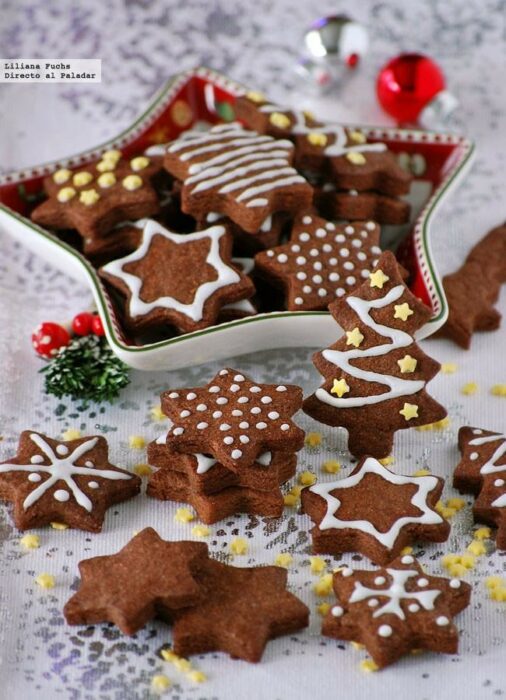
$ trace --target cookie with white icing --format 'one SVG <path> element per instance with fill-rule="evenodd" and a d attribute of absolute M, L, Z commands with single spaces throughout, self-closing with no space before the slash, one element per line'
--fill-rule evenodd
<path fill-rule="evenodd" d="M 339 220 L 355 221 L 372 219 L 380 224 L 391 225 L 400 225 L 409 222 L 411 208 L 409 202 L 399 198 L 385 195 L 374 191 L 359 191 L 355 189 L 345 190 L 336 189 L 335 184 L 327 183 L 320 187 L 315 188 L 314 201 L 315 206 L 322 215 L 328 219 Z"/>
<path fill-rule="evenodd" d="M 63 523 L 73 528 L 94 532 L 101 532 L 106 509 L 139 494 L 141 481 L 139 477 L 110 464 L 108 457 L 108 447 L 105 438 L 96 435 L 69 441 L 59 441 L 34 431 L 23 431 L 20 436 L 17 456 L 0 464 L 0 498 L 13 502 L 13 519 L 17 528 L 23 530 L 44 526 L 54 522 Z"/>
<path fill-rule="evenodd" d="M 293 224 L 289 242 L 255 255 L 255 272 L 286 290 L 286 308 L 293 311 L 314 310 L 325 310 L 331 302 L 351 292 L 367 278 L 382 252 L 379 246 L 380 228 L 374 221 L 365 221 L 343 224 L 336 224 L 308 213 L 297 216 Z"/>
<path fill-rule="evenodd" d="M 294 147 L 290 141 L 279 140 L 244 129 L 238 122 L 214 126 L 208 131 L 187 131 L 168 145 L 164 161 L 165 168 L 175 177 L 183 181 L 182 196 L 182 210 L 202 221 L 209 212 L 216 212 L 227 216 L 247 232 L 256 233 L 270 214 L 281 211 L 293 214 L 310 206 L 313 192 L 311 186 L 293 167 Z"/>
<path fill-rule="evenodd" d="M 325 380 L 323 385 L 304 401 L 303 409 L 307 414 L 323 423 L 348 429 L 348 448 L 355 457 L 371 455 L 379 459 L 390 455 L 395 431 L 438 421 L 446 417 L 446 410 L 427 393 L 426 385 L 439 371 L 440 365 L 421 350 L 414 338 L 416 332 L 431 316 L 431 310 L 411 293 L 402 278 L 399 266 L 393 254 L 387 251 L 382 254 L 373 272 L 353 293 L 329 306 L 330 311 L 345 333 L 335 344 L 313 356 L 313 362 Z"/>
<path fill-rule="evenodd" d="M 224 305 L 251 297 L 255 288 L 249 278 L 232 265 L 231 257 L 232 239 L 224 226 L 216 225 L 202 231 L 186 234 L 180 234 L 170 231 L 154 220 L 140 220 L 136 225 L 143 231 L 141 245 L 130 255 L 110 262 L 100 269 L 100 275 L 126 298 L 124 314 L 125 325 L 133 331 L 172 326 L 183 332 L 189 332 L 207 327 L 215 323 L 220 310 Z"/>
<path fill-rule="evenodd" d="M 410 477 L 391 472 L 373 457 L 365 457 L 348 477 L 335 481 L 318 483 L 303 490 L 301 496 L 303 509 L 315 524 L 311 531 L 314 552 L 339 555 L 345 552 L 360 552 L 377 564 L 385 564 L 399 555 L 403 548 L 417 541 L 443 542 L 449 537 L 450 526 L 435 509 L 443 488 L 444 480 L 434 476 Z"/>
<path fill-rule="evenodd" d="M 506 435 L 487 430 L 465 426 L 460 429 L 458 438 L 461 455 L 461 459 L 454 472 L 453 484 L 460 492 L 476 494 L 477 498 L 473 506 L 473 513 L 475 521 L 484 523 L 497 528 L 496 545 L 499 549 L 506 550 Z"/>
<path fill-rule="evenodd" d="M 302 401 L 302 391 L 299 386 L 255 383 L 237 370 L 226 368 L 220 371 L 206 386 L 192 388 L 178 388 L 166 391 L 161 396 L 162 410 L 173 422 L 166 438 L 171 450 L 189 454 L 201 453 L 214 455 L 226 468 L 236 471 L 255 462 L 258 456 L 267 451 L 292 453 L 302 448 L 304 443 L 304 432 L 292 420 L 292 416 L 300 409 Z"/>
<path fill-rule="evenodd" d="M 216 223 L 221 225 L 225 225 L 232 234 L 234 241 L 234 254 L 241 256 L 251 256 L 261 250 L 277 245 L 290 221 L 290 217 L 285 212 L 279 212 L 268 215 L 256 232 L 250 232 L 243 230 L 240 226 L 224 215 L 214 212 L 209 212 L 205 217 L 198 225 L 199 229 L 205 228 Z"/>
<path fill-rule="evenodd" d="M 455 654 L 458 650 L 458 630 L 452 619 L 470 604 L 471 586 L 461 580 L 428 575 L 412 555 L 403 555 L 383 568 L 370 571 L 343 568 L 334 574 L 333 585 L 337 601 L 330 608 L 323 622 L 322 632 L 325 636 L 335 639 L 363 643 L 378 667 L 382 668 L 393 663 L 404 655 L 416 650 L 423 650 Z"/>

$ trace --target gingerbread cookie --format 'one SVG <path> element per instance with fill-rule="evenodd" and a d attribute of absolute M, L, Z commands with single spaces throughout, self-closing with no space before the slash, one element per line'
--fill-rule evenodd
<path fill-rule="evenodd" d="M 379 459 L 390 455 L 393 443 L 393 434 L 397 430 L 439 421 L 446 416 L 446 411 L 425 391 L 426 383 L 439 372 L 440 364 L 422 352 L 414 340 L 414 334 L 430 317 L 431 311 L 412 294 L 404 283 L 394 255 L 388 251 L 381 255 L 376 267 L 368 279 L 349 296 L 330 305 L 329 309 L 336 320 L 345 331 L 345 335 L 329 348 L 313 355 L 313 363 L 325 379 L 323 386 L 304 401 L 303 409 L 308 415 L 328 425 L 345 427 L 348 431 L 348 444 L 350 452 L 357 457 L 371 455 Z"/>
<path fill-rule="evenodd" d="M 48 199 L 33 210 L 31 216 L 32 220 L 39 225 L 54 229 L 75 229 L 86 239 L 101 237 L 106 234 L 118 223 L 155 215 L 159 210 L 158 198 L 151 179 L 161 170 L 162 163 L 160 158 L 151 158 L 141 155 L 128 160 L 123 158 L 119 151 L 107 151 L 99 162 L 82 168 L 76 171 L 61 169 L 45 179 L 44 184 Z"/>
<path fill-rule="evenodd" d="M 257 254 L 255 258 L 255 269 L 259 275 L 271 280 L 286 289 L 286 308 L 293 311 L 300 310 L 325 310 L 332 301 L 354 290 L 365 279 L 369 279 L 369 272 L 377 262 L 381 251 L 379 245 L 380 227 L 372 221 L 338 225 L 310 214 L 303 214 L 295 219 L 291 233 L 290 242 Z"/>
<path fill-rule="evenodd" d="M 84 238 L 82 241 L 82 253 L 96 266 L 104 265 L 112 260 L 131 254 L 140 245 L 142 237 L 142 231 L 137 226 L 126 223 L 114 227 L 107 235 L 100 238 Z"/>
<path fill-rule="evenodd" d="M 125 324 L 135 331 L 172 324 L 181 332 L 189 332 L 207 327 L 214 323 L 222 306 L 251 296 L 255 290 L 251 280 L 231 265 L 231 237 L 223 226 L 214 226 L 205 230 L 189 234 L 178 234 L 170 231 L 154 220 L 144 220 L 137 223 L 142 229 L 142 242 L 138 249 L 126 257 L 111 262 L 100 269 L 100 275 L 127 298 L 125 310 Z"/>
<path fill-rule="evenodd" d="M 108 447 L 105 438 L 98 436 L 87 437 L 68 441 L 55 440 L 35 431 L 23 431 L 20 436 L 17 456 L 8 461 L 0 464 L 0 497 L 14 503 L 13 519 L 17 528 L 23 530 L 44 526 L 54 522 L 63 523 L 71 527 L 92 532 L 101 532 L 106 509 L 139 494 L 141 481 L 138 476 L 111 465 L 108 459 Z"/>
<path fill-rule="evenodd" d="M 71 597 L 64 607 L 64 613 L 67 623 L 73 625 L 88 625 L 112 621 L 124 634 L 133 635 L 151 619 L 157 617 L 170 621 L 174 611 L 197 603 L 204 599 L 206 593 L 197 577 L 208 557 L 207 545 L 197 542 L 168 542 L 161 539 L 153 528 L 145 528 L 116 554 L 95 557 L 81 561 L 79 565 L 81 584 L 76 594 Z"/>
<path fill-rule="evenodd" d="M 295 213 L 310 206 L 312 199 L 312 188 L 307 182 L 291 165 L 294 153 L 293 145 L 287 140 L 278 140 L 243 129 L 237 122 L 212 127 L 208 132 L 196 131 L 186 131 L 175 141 L 168 145 L 164 161 L 165 168 L 174 176 L 183 181 L 182 198 L 182 209 L 201 221 L 209 211 L 226 215 L 246 231 L 256 234 L 269 215 L 281 211 Z"/>
<path fill-rule="evenodd" d="M 506 435 L 486 430 L 466 426 L 460 429 L 458 438 L 461 455 L 461 460 L 455 469 L 453 484 L 460 492 L 478 494 L 473 507 L 473 514 L 476 521 L 485 523 L 497 528 L 496 545 L 499 549 L 506 550 Z"/>
<path fill-rule="evenodd" d="M 258 456 L 266 451 L 293 452 L 303 448 L 304 432 L 292 422 L 291 417 L 301 407 L 302 395 L 301 387 L 255 383 L 234 369 L 227 368 L 222 370 L 205 387 L 187 388 L 167 391 L 162 394 L 162 410 L 173 422 L 167 437 L 171 450 L 192 454 L 199 453 L 210 454 L 218 459 L 226 468 L 236 471 L 252 464 Z"/>
<path fill-rule="evenodd" d="M 380 224 L 395 225 L 401 225 L 409 221 L 411 207 L 409 203 L 401 199 L 381 194 L 373 191 L 339 190 L 330 182 L 315 190 L 314 201 L 316 208 L 325 218 L 353 221 L 372 219 Z"/>
<path fill-rule="evenodd" d="M 173 647 L 175 653 L 184 656 L 222 650 L 233 657 L 252 662 L 259 662 L 268 640 L 284 635 L 292 634 L 308 626 L 309 620 L 309 610 L 298 598 L 286 590 L 287 572 L 282 567 L 266 566 L 251 568 L 229 566 L 209 558 L 198 579 L 206 591 L 204 599 L 199 605 L 174 612 Z"/>
<path fill-rule="evenodd" d="M 238 225 L 226 216 L 215 212 L 209 212 L 205 217 L 203 221 L 199 224 L 199 228 L 205 228 L 213 224 L 218 223 L 225 226 L 232 234 L 234 241 L 234 250 L 236 255 L 246 256 L 250 256 L 259 251 L 272 246 L 277 245 L 284 231 L 290 220 L 290 218 L 286 213 L 280 212 L 270 215 L 262 222 L 258 230 L 252 233 L 244 230 Z"/>
<path fill-rule="evenodd" d="M 357 551 L 367 556 L 375 563 L 386 564 L 400 554 L 403 548 L 419 540 L 441 542 L 449 538 L 450 526 L 435 510 L 435 506 L 440 497 L 444 483 L 443 479 L 432 476 L 411 477 L 395 474 L 384 467 L 375 458 L 367 457 L 362 460 L 348 477 L 335 481 L 316 484 L 302 490 L 302 507 L 316 525 L 311 530 L 314 552 L 339 555 L 345 552 Z"/>
<path fill-rule="evenodd" d="M 445 653 L 456 653 L 458 649 L 458 629 L 451 619 L 470 604 L 471 586 L 460 580 L 428 575 L 412 555 L 405 555 L 392 562 L 385 568 L 368 571 L 344 568 L 334 574 L 333 585 L 338 602 L 328 611 L 322 626 L 322 633 L 329 638 L 363 643 L 378 667 L 382 668 L 393 663 L 406 654 L 420 649 Z"/>

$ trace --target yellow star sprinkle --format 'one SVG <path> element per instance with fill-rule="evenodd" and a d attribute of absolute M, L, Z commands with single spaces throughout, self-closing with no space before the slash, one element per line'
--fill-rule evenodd
<path fill-rule="evenodd" d="M 64 441 L 68 441 L 75 440 L 81 438 L 81 432 L 79 429 L 71 428 L 67 428 L 66 430 L 62 432 L 62 438 Z"/>
<path fill-rule="evenodd" d="M 128 437 L 129 443 L 129 447 L 133 449 L 142 449 L 145 447 L 146 443 L 145 438 L 142 436 L 136 435 L 132 435 Z"/>
<path fill-rule="evenodd" d="M 72 182 L 77 187 L 81 187 L 87 185 L 93 180 L 93 176 L 90 172 L 86 171 L 81 171 L 73 175 Z"/>
<path fill-rule="evenodd" d="M 362 643 L 354 641 L 351 641 L 351 646 L 356 650 L 361 650 L 365 649 L 365 645 Z"/>
<path fill-rule="evenodd" d="M 393 306 L 395 310 L 394 314 L 394 318 L 399 319 L 405 321 L 415 312 L 411 308 L 407 302 L 402 304 Z"/>
<path fill-rule="evenodd" d="M 132 159 L 130 162 L 131 169 L 135 172 L 137 172 L 144 169 L 148 166 L 150 162 L 149 158 L 143 156 L 139 156 Z"/>
<path fill-rule="evenodd" d="M 69 201 L 76 195 L 76 190 L 72 187 L 64 187 L 60 189 L 57 195 L 57 200 L 62 203 L 65 203 Z"/>
<path fill-rule="evenodd" d="M 50 524 L 53 529 L 58 530 L 65 530 L 69 528 L 68 524 L 56 522 L 51 522 Z"/>
<path fill-rule="evenodd" d="M 330 603 L 324 602 L 317 606 L 317 611 L 319 615 L 324 616 L 327 614 L 331 607 Z"/>
<path fill-rule="evenodd" d="M 413 550 L 413 547 L 409 546 L 407 546 L 403 548 L 400 553 L 402 555 L 407 555 L 412 554 Z"/>
<path fill-rule="evenodd" d="M 274 560 L 274 564 L 281 567 L 285 568 L 289 568 L 293 561 L 292 555 L 288 553 L 279 553 Z"/>
<path fill-rule="evenodd" d="M 294 507 L 298 505 L 299 499 L 295 494 L 290 493 L 285 495 L 284 495 L 283 499 L 284 501 L 284 505 L 288 507 Z"/>
<path fill-rule="evenodd" d="M 133 469 L 133 472 L 137 475 L 141 477 L 146 477 L 151 475 L 152 471 L 151 466 L 145 463 L 140 463 L 136 465 L 135 465 Z"/>
<path fill-rule="evenodd" d="M 123 187 L 129 191 L 134 191 L 138 189 L 143 186 L 143 181 L 141 177 L 137 175 L 127 175 L 122 181 Z"/>
<path fill-rule="evenodd" d="M 387 466 L 395 462 L 393 455 L 392 457 L 391 455 L 384 458 L 382 458 L 378 461 L 384 466 Z"/>
<path fill-rule="evenodd" d="M 187 523 L 192 521 L 195 517 L 189 509 L 185 508 L 178 508 L 174 517 L 174 521 L 181 523 Z"/>
<path fill-rule="evenodd" d="M 266 101 L 265 95 L 262 93 L 258 91 L 248 91 L 246 94 L 246 98 L 253 102 L 257 103 L 261 103 Z"/>
<path fill-rule="evenodd" d="M 310 569 L 312 573 L 320 573 L 325 570 L 326 564 L 325 560 L 318 556 L 312 556 L 309 558 L 310 564 Z"/>
<path fill-rule="evenodd" d="M 415 371 L 417 364 L 417 360 L 408 354 L 406 354 L 403 358 L 397 361 L 402 374 L 403 373 L 410 373 Z"/>
<path fill-rule="evenodd" d="M 309 447 L 316 447 L 320 445 L 322 441 L 322 436 L 320 433 L 316 432 L 310 432 L 306 434 L 305 439 L 305 444 Z"/>
<path fill-rule="evenodd" d="M 362 153 L 355 151 L 351 151 L 347 153 L 346 152 L 345 158 L 351 163 L 355 165 L 363 165 L 366 163 L 366 159 L 364 155 Z"/>
<path fill-rule="evenodd" d="M 294 485 L 290 490 L 290 492 L 289 493 L 293 495 L 297 498 L 299 498 L 303 487 L 300 485 Z"/>
<path fill-rule="evenodd" d="M 332 585 L 333 575 L 330 573 L 322 575 L 319 580 L 314 584 L 313 589 L 316 595 L 323 597 L 331 594 L 333 589 Z"/>
<path fill-rule="evenodd" d="M 102 157 L 103 160 L 111 161 L 115 163 L 116 163 L 121 159 L 122 155 L 121 151 L 120 151 L 116 149 L 112 149 L 105 151 Z"/>
<path fill-rule="evenodd" d="M 43 573 L 38 575 L 35 579 L 35 583 L 41 587 L 45 589 L 49 589 L 54 588 L 55 584 L 55 577 L 47 573 Z"/>
<path fill-rule="evenodd" d="M 384 285 L 390 278 L 386 275 L 385 275 L 381 269 L 379 269 L 369 274 L 370 286 L 372 287 L 376 287 L 382 290 Z"/>
<path fill-rule="evenodd" d="M 404 416 L 405 420 L 408 421 L 413 418 L 418 418 L 418 405 L 412 404 L 405 402 L 403 408 L 398 412 Z"/>
<path fill-rule="evenodd" d="M 456 372 L 457 370 L 457 364 L 453 363 L 442 363 L 441 366 L 441 372 L 447 374 L 452 374 Z"/>
<path fill-rule="evenodd" d="M 479 388 L 477 383 L 475 382 L 469 382 L 465 384 L 464 384 L 461 389 L 461 393 L 465 395 L 473 395 L 477 393 L 478 389 Z"/>
<path fill-rule="evenodd" d="M 197 537 L 207 537 L 210 535 L 211 531 L 207 526 L 200 524 L 198 524 L 193 527 L 191 531 L 192 535 L 193 535 Z"/>
<path fill-rule="evenodd" d="M 453 497 L 449 499 L 448 499 L 446 503 L 448 507 L 452 508 L 458 511 L 464 508 L 466 504 L 465 500 L 459 497 Z"/>
<path fill-rule="evenodd" d="M 170 680 L 166 675 L 162 674 L 154 675 L 151 681 L 151 686 L 152 690 L 156 693 L 162 693 L 166 691 L 172 684 Z"/>
<path fill-rule="evenodd" d="M 345 379 L 341 378 L 340 380 L 334 379 L 333 381 L 333 385 L 330 391 L 331 393 L 335 394 L 340 398 L 346 393 L 350 392 L 350 388 Z"/>
<path fill-rule="evenodd" d="M 474 531 L 473 536 L 474 534 L 474 538 L 479 540 L 488 539 L 491 537 L 491 529 L 488 527 L 481 527 Z"/>
<path fill-rule="evenodd" d="M 248 553 L 248 545 L 247 541 L 243 538 L 238 537 L 233 539 L 230 543 L 229 548 L 232 554 L 239 555 L 244 555 Z"/>
<path fill-rule="evenodd" d="M 155 421 L 159 421 L 167 419 L 161 408 L 161 405 L 157 405 L 153 407 L 152 407 L 151 411 L 150 411 L 152 419 Z"/>
<path fill-rule="evenodd" d="M 207 677 L 203 672 L 199 670 L 193 669 L 193 670 L 188 671 L 187 676 L 192 682 L 197 683 L 201 683 L 206 681 Z"/>
<path fill-rule="evenodd" d="M 100 194 L 94 189 L 90 189 L 86 190 L 82 190 L 79 196 L 79 201 L 86 206 L 91 206 L 95 204 L 100 198 Z"/>
<path fill-rule="evenodd" d="M 359 665 L 361 670 L 366 673 L 376 672 L 379 668 L 377 664 L 371 659 L 366 659 L 361 661 Z"/>
<path fill-rule="evenodd" d="M 341 467 L 340 463 L 338 461 L 334 460 L 329 460 L 323 463 L 323 469 L 326 473 L 333 474 L 337 473 L 340 471 Z"/>
<path fill-rule="evenodd" d="M 490 598 L 498 602 L 506 602 L 506 586 L 503 587 L 491 589 L 489 595 Z"/>
<path fill-rule="evenodd" d="M 496 384 L 491 387 L 490 393 L 493 395 L 497 396 L 506 397 L 506 384 Z"/>
<path fill-rule="evenodd" d="M 63 168 L 56 171 L 53 175 L 53 181 L 57 184 L 63 184 L 68 181 L 72 174 L 70 170 L 65 168 Z"/>
<path fill-rule="evenodd" d="M 363 335 L 360 331 L 358 327 L 356 327 L 351 331 L 346 332 L 347 342 L 346 340 L 346 345 L 351 345 L 357 348 L 360 346 L 364 339 Z"/>
<path fill-rule="evenodd" d="M 326 135 L 322 133 L 316 132 L 312 132 L 307 135 L 307 139 L 310 144 L 314 146 L 319 146 L 323 147 L 327 145 L 328 139 Z"/>
<path fill-rule="evenodd" d="M 290 127 L 291 121 L 289 117 L 279 112 L 272 112 L 269 118 L 270 123 L 277 127 L 281 129 L 285 129 Z"/>
<path fill-rule="evenodd" d="M 500 576 L 496 575 L 485 578 L 485 586 L 489 589 L 499 588 L 506 585 L 506 580 Z"/>
<path fill-rule="evenodd" d="M 421 468 L 413 473 L 413 475 L 414 477 L 425 476 L 431 475 L 431 471 L 429 469 L 425 468 Z"/>
<path fill-rule="evenodd" d="M 97 178 L 97 183 L 101 188 L 106 189 L 116 184 L 116 176 L 111 172 L 104 172 Z"/>
<path fill-rule="evenodd" d="M 317 480 L 316 475 L 309 471 L 303 471 L 299 476 L 299 483 L 303 485 L 304 486 L 309 486 L 313 485 L 316 481 Z"/>
<path fill-rule="evenodd" d="M 366 138 L 364 134 L 359 131 L 356 130 L 349 132 L 348 136 L 351 141 L 358 144 L 362 144 L 366 142 Z"/>
<path fill-rule="evenodd" d="M 20 543 L 24 548 L 29 549 L 37 549 L 40 545 L 40 537 L 35 534 L 27 534 L 20 539 Z"/>
<path fill-rule="evenodd" d="M 482 540 L 473 540 L 467 547 L 467 551 L 471 553 L 472 555 L 477 556 L 481 556 L 486 554 L 487 550 L 485 545 Z"/>
<path fill-rule="evenodd" d="M 172 662 L 179 658 L 178 655 L 173 652 L 172 649 L 162 649 L 160 653 L 160 654 L 163 659 L 164 660 L 168 662 Z"/>
<path fill-rule="evenodd" d="M 192 669 L 192 665 L 190 661 L 188 659 L 176 656 L 172 661 L 173 665 L 179 670 L 183 672 L 187 672 L 191 670 Z"/>

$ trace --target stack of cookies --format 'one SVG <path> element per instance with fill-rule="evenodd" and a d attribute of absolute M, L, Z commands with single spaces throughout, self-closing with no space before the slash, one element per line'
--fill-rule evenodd
<path fill-rule="evenodd" d="M 151 443 L 148 448 L 148 462 L 159 470 L 150 477 L 147 490 L 148 495 L 163 500 L 170 500 L 192 504 L 202 522 L 210 524 L 236 513 L 241 512 L 269 517 L 280 517 L 284 505 L 280 485 L 295 475 L 296 466 L 296 451 L 302 448 L 304 441 L 304 432 L 292 422 L 291 417 L 302 405 L 302 390 L 296 386 L 256 384 L 236 370 L 228 368 L 220 371 L 207 386 L 172 390 L 162 393 L 162 410 L 173 422 L 167 435 Z"/>

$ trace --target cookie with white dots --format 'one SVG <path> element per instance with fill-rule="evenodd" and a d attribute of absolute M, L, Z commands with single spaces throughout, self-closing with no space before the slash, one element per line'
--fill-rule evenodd
<path fill-rule="evenodd" d="M 472 586 L 460 580 L 428 575 L 412 555 L 403 555 L 383 568 L 370 571 L 342 568 L 333 575 L 333 586 L 337 601 L 329 610 L 323 622 L 322 633 L 327 637 L 364 644 L 375 663 L 381 668 L 393 663 L 404 655 L 416 650 L 423 650 L 455 654 L 458 650 L 458 630 L 452 619 L 469 605 Z"/>
<path fill-rule="evenodd" d="M 364 221 L 345 224 L 336 224 L 305 212 L 294 221 L 289 242 L 259 253 L 255 256 L 255 271 L 261 276 L 284 288 L 286 295 L 286 308 L 293 311 L 314 310 L 325 310 L 329 304 L 351 292 L 367 278 L 382 252 L 379 246 L 380 228 L 374 221 Z"/>
<path fill-rule="evenodd" d="M 141 481 L 139 477 L 109 463 L 107 441 L 102 436 L 91 436 L 68 441 L 55 440 L 35 431 L 23 431 L 20 437 L 17 455 L 6 462 L 0 464 L 0 498 L 12 502 L 14 506 L 12 516 L 17 528 L 23 530 L 44 526 L 54 522 L 63 523 L 73 528 L 100 533 L 106 509 L 139 494 Z"/>
<path fill-rule="evenodd" d="M 292 453 L 302 448 L 304 441 L 304 431 L 292 422 L 292 417 L 302 406 L 302 390 L 298 386 L 278 384 L 264 384 L 253 382 L 239 371 L 225 367 L 204 387 L 175 389 L 164 392 L 161 397 L 162 410 L 173 422 L 167 437 L 167 442 L 171 450 L 193 454 L 197 453 L 210 454 L 215 457 L 226 467 L 235 471 L 254 462 L 258 456 L 267 451 Z"/>

